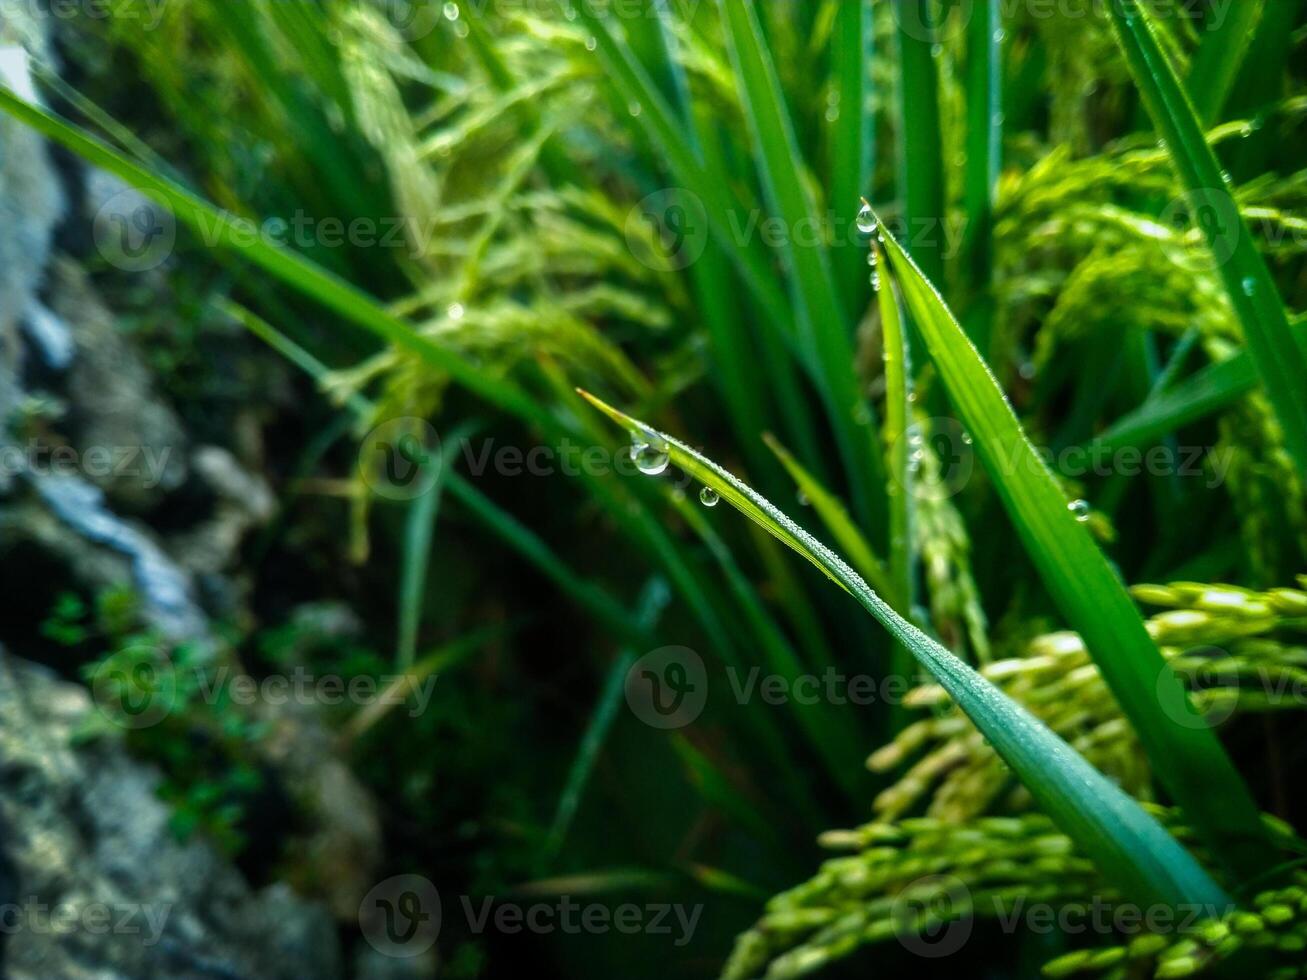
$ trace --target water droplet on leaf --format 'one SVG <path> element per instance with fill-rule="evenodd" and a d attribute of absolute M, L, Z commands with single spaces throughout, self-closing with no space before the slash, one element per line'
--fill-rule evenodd
<path fill-rule="evenodd" d="M 861 207 L 857 215 L 856 221 L 859 231 L 869 235 L 877 231 L 878 223 L 875 214 L 869 204 L 864 202 Z"/>
<path fill-rule="evenodd" d="M 631 456 L 638 470 L 645 475 L 656 476 L 661 474 L 668 468 L 670 457 L 667 445 L 656 437 L 642 433 L 636 433 L 632 435 Z"/>
<path fill-rule="evenodd" d="M 720 497 L 717 491 L 710 487 L 705 486 L 700 489 L 699 496 L 700 502 L 707 507 L 715 507 L 719 501 Z"/>
<path fill-rule="evenodd" d="M 1082 523 L 1087 522 L 1090 516 L 1090 507 L 1087 501 L 1081 499 L 1077 499 L 1067 503 L 1067 508 L 1078 521 Z"/>

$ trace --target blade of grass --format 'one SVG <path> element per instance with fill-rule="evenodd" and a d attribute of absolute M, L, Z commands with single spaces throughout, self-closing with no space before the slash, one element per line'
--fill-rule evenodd
<path fill-rule="evenodd" d="M 1087 527 L 1072 514 L 1060 486 L 1027 437 L 998 384 L 939 295 L 892 235 L 883 235 L 890 263 L 936 368 L 1046 588 L 1071 625 L 1082 635 L 1105 679 L 1137 733 L 1159 777 L 1222 861 L 1236 873 L 1257 873 L 1272 858 L 1255 804 L 1218 740 L 1193 711 L 1182 685 L 1156 647 L 1119 575 L 1096 544 Z M 1163 712 L 1159 701 L 1174 709 Z"/>
<path fill-rule="evenodd" d="M 1224 17 L 1221 24 L 1207 27 L 1190 66 L 1186 87 L 1197 115 L 1205 127 L 1211 127 L 1220 121 L 1221 113 L 1252 41 L 1266 6 L 1265 0 L 1244 0 L 1226 6 Z"/>
<path fill-rule="evenodd" d="M 1227 896 L 1186 850 L 1138 805 L 1033 716 L 939 644 L 893 611 L 846 563 L 736 477 L 676 439 L 656 431 L 585 392 L 588 401 L 623 428 L 666 443 L 673 461 L 698 481 L 716 490 L 722 499 L 805 558 L 862 605 L 895 639 L 904 644 L 968 715 L 1032 793 L 1039 804 L 1098 866 L 1102 873 L 1134 898 L 1170 904 L 1190 902 L 1225 904 Z"/>
<path fill-rule="evenodd" d="M 803 679 L 832 664 L 806 664 L 802 662 L 785 635 L 771 618 L 758 595 L 736 563 L 729 549 L 706 518 L 700 505 L 687 499 L 680 504 L 678 511 L 714 554 L 759 643 L 767 667 L 773 675 L 783 678 L 789 690 L 801 689 Z M 824 762 L 824 772 L 849 800 L 855 802 L 860 799 L 859 788 L 858 758 L 854 748 L 861 740 L 862 734 L 849 716 L 832 704 L 797 697 L 788 699 L 788 705 L 798 726 L 816 754 Z"/>
<path fill-rule="evenodd" d="M 861 575 L 897 610 L 905 613 L 908 609 L 901 595 L 897 594 L 884 564 L 877 556 L 847 512 L 842 502 L 802 467 L 794 457 L 770 434 L 763 434 L 763 440 L 778 458 L 800 491 L 829 530 L 837 544 Z"/>
<path fill-rule="evenodd" d="M 149 172 L 104 143 L 40 107 L 30 104 L 6 87 L 0 86 L 0 109 L 93 164 L 111 172 L 167 208 L 180 221 L 195 229 L 207 245 L 230 250 L 350 321 L 401 348 L 414 352 L 484 399 L 525 420 L 554 426 L 544 409 L 512 383 L 484 371 L 455 352 L 418 333 L 367 294 L 296 253 L 269 240 L 252 221 L 218 209 L 177 183 Z"/>
<path fill-rule="evenodd" d="M 746 798 L 727 773 L 685 737 L 679 734 L 672 738 L 672 745 L 685 768 L 690 781 L 705 801 L 719 808 L 733 820 L 760 840 L 779 845 L 780 841 L 775 828 L 759 815 L 757 803 Z"/>
<path fill-rule="evenodd" d="M 1281 426 L 1286 447 L 1305 475 L 1307 466 L 1307 360 L 1290 333 L 1288 315 L 1270 271 L 1238 209 L 1221 166 L 1173 68 L 1160 45 L 1146 10 L 1135 0 L 1112 0 L 1109 7 L 1116 35 L 1124 51 L 1132 75 L 1196 209 L 1215 219 L 1198 221 L 1213 252 L 1225 289 L 1241 324 L 1247 347 Z"/>
<path fill-rule="evenodd" d="M 438 455 L 435 462 L 436 474 L 430 488 L 409 504 L 402 546 L 398 611 L 398 634 L 396 656 L 397 666 L 402 670 L 411 666 L 415 655 L 425 593 L 431 548 L 443 487 L 444 460 Z M 464 428 L 451 441 L 456 445 L 468 429 Z"/>
<path fill-rule="evenodd" d="M 687 128 L 671 109 L 657 86 L 632 52 L 615 34 L 608 20 L 586 3 L 573 6 L 564 1 L 563 8 L 575 10 L 591 31 L 596 43 L 596 55 L 604 69 L 604 83 L 614 86 L 628 105 L 639 105 L 642 109 L 634 121 L 643 128 L 650 142 L 661 155 L 673 177 L 702 201 L 713 233 L 733 259 L 746 284 L 756 297 L 760 308 L 773 316 L 785 332 L 791 332 L 784 313 L 788 308 L 783 292 L 777 285 L 764 253 L 739 242 L 733 230 L 739 209 L 726 187 L 714 179 L 687 133 Z"/>
<path fill-rule="evenodd" d="M 491 640 L 504 636 L 508 631 L 507 627 L 496 626 L 475 631 L 439 647 L 394 678 L 381 692 L 379 697 L 357 712 L 341 732 L 340 741 L 347 746 L 366 733 L 396 707 L 404 702 L 431 675 L 454 667 L 482 648 Z"/>
<path fill-rule="evenodd" d="M 905 212 L 914 256 L 934 282 L 943 282 L 943 247 L 941 236 L 945 205 L 945 180 L 941 139 L 941 117 L 939 101 L 939 82 L 935 38 L 937 31 L 932 0 L 898 0 L 897 31 L 900 61 L 900 89 L 899 110 L 901 174 Z"/>
<path fill-rule="evenodd" d="M 1259 376 L 1247 350 L 1241 350 L 1225 360 L 1207 366 L 1180 382 L 1173 379 L 1180 366 L 1175 358 L 1187 355 L 1187 345 L 1178 347 L 1150 397 L 1137 409 L 1122 417 L 1098 436 L 1092 445 L 1110 447 L 1142 445 L 1156 440 L 1176 428 L 1204 418 L 1232 404 L 1257 386 Z M 1294 318 L 1291 329 L 1300 346 L 1307 350 L 1307 316 Z"/>
<path fill-rule="evenodd" d="M 874 152 L 874 118 L 867 104 L 871 94 L 871 69 L 874 53 L 874 27 L 871 0 L 847 0 L 837 5 L 831 42 L 832 80 L 833 90 L 838 96 L 838 116 L 830 128 L 830 174 L 831 202 L 837 212 L 853 201 L 871 194 Z M 853 322 L 860 314 L 866 292 L 866 280 L 860 250 L 841 238 L 833 254 L 848 321 Z"/>
<path fill-rule="evenodd" d="M 627 646 L 614 660 L 598 698 L 557 805 L 541 854 L 542 869 L 555 859 L 580 805 L 580 801 L 621 703 L 627 674 L 637 658 L 637 651 Z M 637 623 L 642 629 L 652 632 L 659 616 L 670 598 L 667 583 L 656 576 L 644 588 L 638 600 L 635 616 Z"/>
<path fill-rule="evenodd" d="M 1295 46 L 1296 30 L 1303 0 L 1267 0 L 1262 18 L 1226 103 L 1228 117 L 1250 119 L 1256 124 L 1264 122 L 1280 103 L 1285 94 L 1286 68 Z M 1273 126 L 1259 126 L 1249 137 L 1241 140 L 1232 153 L 1231 170 L 1239 181 L 1255 178 L 1268 170 L 1282 145 L 1280 135 Z"/>
<path fill-rule="evenodd" d="M 707 250 L 690 272 L 695 281 L 711 281 L 715 290 L 728 290 L 724 309 L 738 316 L 736 299 L 729 297 L 730 279 L 715 268 L 727 258 L 750 293 L 767 329 L 749 337 L 744 347 L 730 345 L 727 332 L 715 344 L 735 370 L 736 350 L 757 347 L 771 385 L 764 385 L 757 398 L 758 405 L 774 402 L 788 434 L 804 449 L 818 446 L 817 429 L 789 354 L 793 351 L 804 370 L 816 378 L 818 370 L 795 336 L 795 319 L 766 252 L 741 218 L 751 213 L 729 189 L 736 183 L 728 173 L 718 135 L 718 122 L 699 100 L 679 119 L 644 66 L 592 4 L 566 5 L 562 8 L 577 10 L 595 39 L 595 52 L 604 70 L 600 80 L 616 92 L 618 104 L 641 107 L 633 120 L 670 174 L 702 206 L 716 251 Z M 704 307 L 707 324 L 715 328 L 725 322 L 715 313 L 719 306 Z M 823 470 L 821 456 L 804 456 L 808 464 Z M 659 6 L 659 18 L 668 16 L 666 8 Z M 669 67 L 676 68 L 676 61 L 669 59 Z"/>
<path fill-rule="evenodd" d="M 637 644 L 647 645 L 650 640 L 648 633 L 638 628 L 621 604 L 601 587 L 583 579 L 555 554 L 543 540 L 492 501 L 449 466 L 441 466 L 443 484 L 474 516 L 555 584 L 564 593 L 590 612 L 617 636 Z M 224 302 L 222 308 L 320 384 L 330 372 L 326 365 L 311 353 L 258 316 L 235 303 Z M 362 419 L 372 419 L 376 408 L 363 396 L 355 393 L 346 404 Z"/>
<path fill-rule="evenodd" d="M 887 280 L 876 290 L 882 329 L 886 385 L 884 438 L 889 478 L 889 570 L 894 594 L 901 597 L 905 610 L 910 610 L 915 602 L 914 571 L 916 562 L 913 527 L 914 480 L 912 463 L 911 416 L 911 366 L 908 342 L 893 281 Z M 885 262 L 877 243 L 870 245 L 878 268 Z"/>
<path fill-rule="evenodd" d="M 750 213 L 729 190 L 733 182 L 722 165 L 712 132 L 706 132 L 716 121 L 701 123 L 702 106 L 695 109 L 690 126 L 674 112 L 644 66 L 593 4 L 572 5 L 563 1 L 563 9 L 575 9 L 594 36 L 596 56 L 602 67 L 601 83 L 613 87 L 621 104 L 641 106 L 631 124 L 639 126 L 675 181 L 701 204 L 712 236 L 722 255 L 729 257 L 770 329 L 757 342 L 771 378 L 773 394 L 785 416 L 781 421 L 804 449 L 817 445 L 809 411 L 782 347 L 792 348 L 808 374 L 819 379 L 818 368 L 796 337 L 794 320 L 784 292 L 777 283 L 770 258 L 753 235 L 741 230 L 742 216 Z M 820 465 L 820 457 L 805 456 L 811 465 Z M 736 359 L 738 348 L 727 348 Z"/>
<path fill-rule="evenodd" d="M 1003 35 L 1000 3 L 984 4 L 973 12 L 967 28 L 967 147 L 964 180 L 964 194 L 968 228 L 964 250 L 968 282 L 973 294 L 965 324 L 971 341 L 983 352 L 988 350 L 992 330 L 993 300 L 990 292 L 994 264 L 993 219 L 994 194 L 1000 172 L 1003 127 L 1002 106 L 1002 65 Z"/>
<path fill-rule="evenodd" d="M 874 426 L 859 423 L 859 419 L 869 422 L 871 409 L 859 391 L 852 348 L 851 331 L 843 315 L 827 251 L 822 239 L 807 240 L 801 230 L 822 228 L 807 188 L 806 173 L 782 90 L 752 0 L 719 0 L 719 8 L 753 141 L 761 180 L 772 210 L 789 228 L 782 251 L 797 313 L 798 335 L 817 367 L 819 385 L 853 497 L 853 510 L 867 527 L 882 511 L 883 474 Z M 854 206 L 852 200 L 835 208 Z"/>
<path fill-rule="evenodd" d="M 1169 389 L 1165 389 L 1147 400 L 1136 410 L 1121 418 L 1098 436 L 1091 445 L 1112 448 L 1143 445 L 1157 440 L 1179 427 L 1200 419 L 1231 405 L 1257 386 L 1258 375 L 1250 357 L 1242 352 L 1226 360 L 1210 365 Z"/>
<path fill-rule="evenodd" d="M 889 571 L 895 594 L 900 596 L 909 617 L 916 601 L 915 588 L 916 557 L 914 527 L 915 482 L 912 455 L 915 451 L 909 434 L 911 426 L 911 365 L 909 345 L 893 280 L 887 279 L 879 284 L 879 269 L 885 262 L 878 243 L 873 239 L 870 254 L 875 260 L 876 298 L 880 314 L 884 351 L 884 367 L 886 382 L 884 440 L 889 478 Z M 912 656 L 902 644 L 896 644 L 891 661 L 891 674 L 897 677 L 913 677 Z M 891 731 L 897 730 L 904 717 L 903 705 L 895 705 L 890 720 Z"/>
<path fill-rule="evenodd" d="M 0 108 L 93 164 L 110 171 L 172 211 L 178 219 L 198 230 L 206 245 L 228 250 L 358 325 L 398 347 L 411 352 L 489 402 L 556 437 L 564 437 L 569 430 L 516 384 L 497 376 L 415 330 L 363 291 L 326 271 L 299 254 L 267 240 L 249 220 L 220 210 L 171 180 L 152 174 L 99 140 L 0 85 Z M 729 636 L 711 608 L 700 601 L 696 578 L 664 530 L 646 508 L 613 507 L 619 522 L 656 557 L 709 633 L 721 646 L 729 646 Z M 612 492 L 599 479 L 581 473 L 592 493 L 612 504 Z"/>

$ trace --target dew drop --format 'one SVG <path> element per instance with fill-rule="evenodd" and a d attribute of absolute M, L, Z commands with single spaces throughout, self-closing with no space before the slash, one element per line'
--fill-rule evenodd
<path fill-rule="evenodd" d="M 877 231 L 878 224 L 877 219 L 870 205 L 864 202 L 857 214 L 856 223 L 860 232 L 870 235 Z"/>
<path fill-rule="evenodd" d="M 1251 277 L 1245 277 L 1242 281 L 1242 289 L 1246 296 L 1253 297 L 1257 290 L 1257 285 L 1255 279 Z"/>
<path fill-rule="evenodd" d="M 706 507 L 715 507 L 719 501 L 720 497 L 717 491 L 710 487 L 704 485 L 699 492 L 699 501 Z"/>
<path fill-rule="evenodd" d="M 628 112 L 633 117 L 637 117 L 641 115 L 642 111 L 642 106 L 640 102 L 632 100 L 628 105 Z"/>
<path fill-rule="evenodd" d="M 1036 368 L 1033 362 L 1027 360 L 1022 362 L 1019 367 L 1018 372 L 1021 378 L 1028 381 L 1034 379 L 1036 375 Z"/>
<path fill-rule="evenodd" d="M 446 312 L 448 319 L 458 321 L 464 317 L 466 311 L 464 305 L 456 301 L 448 307 Z"/>
<path fill-rule="evenodd" d="M 801 489 L 799 489 L 796 494 L 796 499 L 800 506 L 806 507 L 810 506 L 810 500 L 807 494 Z"/>
<path fill-rule="evenodd" d="M 631 455 L 637 469 L 645 475 L 656 476 L 666 471 L 671 460 L 667 445 L 656 437 L 651 439 L 642 433 L 637 433 L 632 436 Z"/>
<path fill-rule="evenodd" d="M 585 46 L 588 51 L 595 51 L 597 47 L 597 38 L 593 35 L 589 35 L 585 41 Z"/>
<path fill-rule="evenodd" d="M 1067 503 L 1067 508 L 1077 520 L 1079 522 L 1083 523 L 1088 521 L 1090 516 L 1090 507 L 1087 501 L 1081 499 L 1077 499 Z"/>
<path fill-rule="evenodd" d="M 442 8 L 445 19 L 452 22 L 458 20 L 460 16 L 460 10 L 458 4 L 453 2 L 446 2 Z"/>

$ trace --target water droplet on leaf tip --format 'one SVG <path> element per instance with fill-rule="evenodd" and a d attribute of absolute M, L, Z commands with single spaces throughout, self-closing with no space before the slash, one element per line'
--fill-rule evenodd
<path fill-rule="evenodd" d="M 670 457 L 667 445 L 654 435 L 638 431 L 633 432 L 630 452 L 637 469 L 645 475 L 656 476 L 661 474 L 668 468 Z"/>
<path fill-rule="evenodd" d="M 870 205 L 864 202 L 858 212 L 856 220 L 857 226 L 860 232 L 864 234 L 871 234 L 877 231 L 878 223 L 875 214 Z"/>

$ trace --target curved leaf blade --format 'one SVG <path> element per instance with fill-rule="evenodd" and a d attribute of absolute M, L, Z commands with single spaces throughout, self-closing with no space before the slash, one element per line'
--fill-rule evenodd
<path fill-rule="evenodd" d="M 854 598 L 893 635 L 950 694 L 1022 780 L 1040 804 L 1111 880 L 1133 898 L 1167 904 L 1191 903 L 1225 905 L 1229 898 L 1187 851 L 1132 799 L 1094 768 L 1046 726 L 965 663 L 891 609 L 851 567 L 742 481 L 683 443 L 640 422 L 585 391 L 580 394 L 621 427 L 667 445 L 672 461 L 695 479 L 717 491 L 721 498 L 808 561 Z"/>
<path fill-rule="evenodd" d="M 1248 349 L 1282 429 L 1286 446 L 1305 475 L 1307 471 L 1307 360 L 1292 336 L 1288 315 L 1273 278 L 1231 193 L 1229 181 L 1205 136 L 1201 122 L 1154 31 L 1149 14 L 1137 0 L 1113 0 L 1109 5 L 1114 29 L 1132 75 L 1185 187 L 1211 250 L 1230 301 L 1240 322 Z"/>
<path fill-rule="evenodd" d="M 1230 869 L 1238 874 L 1263 872 L 1274 858 L 1264 836 L 1259 813 L 1242 780 L 1217 739 L 1194 712 L 1183 687 L 1149 635 L 1124 583 L 1085 527 L 1072 515 L 1062 489 L 1027 437 L 1000 386 L 937 291 L 891 233 L 883 233 L 890 265 L 932 360 L 1047 590 L 1072 626 L 1082 635 L 1112 692 L 1135 729 L 1159 777 Z"/>

